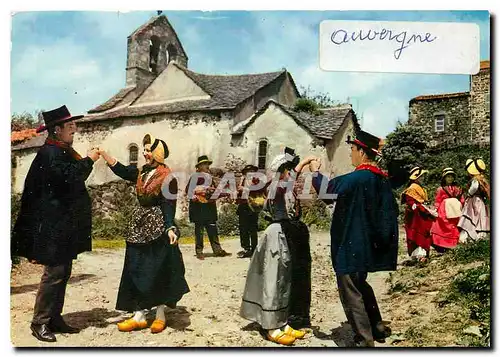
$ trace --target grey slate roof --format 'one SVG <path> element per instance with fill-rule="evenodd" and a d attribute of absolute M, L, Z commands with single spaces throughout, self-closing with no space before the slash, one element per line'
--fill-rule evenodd
<path fill-rule="evenodd" d="M 251 124 L 261 115 L 266 111 L 270 104 L 274 104 L 281 108 L 284 112 L 294 119 L 297 123 L 303 127 L 317 138 L 331 140 L 338 130 L 351 113 L 356 126 L 358 126 L 357 119 L 351 106 L 347 104 L 323 109 L 321 114 L 317 115 L 305 112 L 300 112 L 296 111 L 291 107 L 287 107 L 273 100 L 269 100 L 264 106 L 251 117 L 235 126 L 232 131 L 233 135 L 242 135 Z"/>
<path fill-rule="evenodd" d="M 279 77 L 288 73 L 285 69 L 275 72 L 255 74 L 233 75 L 214 75 L 202 74 L 191 71 L 176 63 L 172 63 L 181 70 L 200 87 L 212 97 L 210 99 L 200 100 L 189 100 L 160 104 L 135 106 L 133 101 L 129 106 L 109 112 L 96 113 L 98 108 L 103 107 L 108 110 L 116 106 L 127 93 L 124 88 L 108 101 L 100 106 L 89 111 L 90 116 L 86 116 L 78 122 L 88 122 L 123 117 L 128 117 L 141 116 L 164 113 L 171 113 L 193 111 L 207 111 L 214 110 L 233 109 L 240 103 L 254 95 L 258 90 L 273 82 Z"/>
<path fill-rule="evenodd" d="M 93 113 L 105 111 L 110 109 L 114 107 L 127 95 L 133 90 L 137 87 L 134 86 L 130 86 L 122 89 L 116 94 L 107 101 L 104 103 L 100 105 L 95 108 L 88 111 L 89 113 Z"/>

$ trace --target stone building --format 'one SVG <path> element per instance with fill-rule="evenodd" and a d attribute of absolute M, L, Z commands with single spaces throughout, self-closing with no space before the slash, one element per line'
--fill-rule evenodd
<path fill-rule="evenodd" d="M 270 160 L 286 146 L 291 146 L 302 156 L 313 154 L 322 157 L 324 170 L 336 175 L 351 170 L 348 146 L 344 141 L 359 125 L 350 104 L 325 109 L 316 115 L 293 111 L 293 105 L 300 96 L 291 74 L 286 69 L 267 73 L 235 75 L 214 75 L 197 73 L 187 68 L 188 58 L 175 32 L 165 16 L 161 15 L 153 18 L 129 36 L 125 86 L 106 102 L 90 110 L 78 123 L 78 132 L 74 139 L 74 148 L 83 155 L 91 146 L 100 146 L 124 164 L 143 165 L 142 148 L 142 139 L 146 132 L 165 140 L 171 153 L 166 163 L 174 170 L 188 175 L 194 172 L 198 156 L 206 154 L 214 161 L 213 166 L 224 169 L 231 166 L 232 161 L 256 164 L 263 172 L 267 169 Z M 38 148 L 44 143 L 44 133 L 12 147 L 14 176 L 13 192 L 21 192 L 26 174 Z M 99 160 L 88 180 L 90 186 L 108 184 L 118 179 L 105 164 L 103 160 Z"/>
<path fill-rule="evenodd" d="M 463 145 L 474 143 L 481 144 L 490 144 L 490 61 L 481 61 L 479 73 L 470 76 L 470 90 L 466 92 L 428 95 L 419 96 L 410 100 L 409 105 L 409 124 L 423 128 L 428 136 L 430 145 L 435 146 L 444 145 L 448 146 Z"/>

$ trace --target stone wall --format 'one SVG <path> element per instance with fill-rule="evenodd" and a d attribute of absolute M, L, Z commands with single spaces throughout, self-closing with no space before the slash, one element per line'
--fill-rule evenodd
<path fill-rule="evenodd" d="M 338 130 L 337 134 L 335 135 L 333 139 L 326 143 L 326 148 L 328 161 L 323 164 L 321 170 L 323 173 L 332 177 L 342 175 L 352 171 L 353 169 L 352 162 L 350 157 L 351 153 L 350 145 L 346 143 L 347 137 L 349 136 L 353 137 L 355 130 L 352 114 L 349 114 L 349 116 L 344 122 Z"/>
<path fill-rule="evenodd" d="M 488 100 L 490 96 L 490 70 L 488 67 L 487 69 L 483 69 L 476 75 L 471 76 L 471 92 L 470 105 L 472 128 L 472 134 L 471 136 L 472 142 L 483 144 L 490 142 L 490 116 L 491 98 Z"/>
<path fill-rule="evenodd" d="M 132 85 L 139 84 L 143 81 L 141 77 L 146 76 L 146 83 L 149 79 L 150 42 L 153 36 L 157 37 L 160 43 L 158 55 L 158 63 L 156 73 L 161 73 L 166 67 L 170 61 L 174 60 L 187 68 L 188 58 L 184 52 L 180 43 L 177 38 L 174 31 L 164 17 L 159 17 L 156 21 L 142 29 L 141 33 L 135 33 L 134 36 L 128 38 L 127 49 L 127 66 L 126 85 Z M 136 68 L 140 68 L 146 70 L 146 74 L 136 70 Z"/>
<path fill-rule="evenodd" d="M 425 132 L 430 146 L 435 146 L 443 144 L 454 145 L 464 144 L 470 142 L 470 124 L 469 95 L 465 94 L 457 97 L 448 97 L 420 100 L 410 100 L 408 124 L 421 127 Z M 444 114 L 445 118 L 445 128 L 443 132 L 436 132 L 435 127 L 435 116 L 438 114 Z"/>
<path fill-rule="evenodd" d="M 30 168 L 31 164 L 34 159 L 39 148 L 35 148 L 31 149 L 27 149 L 15 151 L 12 155 L 15 157 L 15 167 L 11 167 L 11 188 L 13 193 L 22 193 L 24 186 L 25 178 Z"/>
<path fill-rule="evenodd" d="M 129 182 L 122 180 L 116 180 L 118 181 L 113 181 L 100 185 L 89 185 L 88 190 L 92 203 L 92 213 L 93 217 L 96 217 L 108 219 L 112 218 L 114 214 L 123 209 L 130 210 L 134 206 L 139 205 L 136 199 L 134 183 Z"/>

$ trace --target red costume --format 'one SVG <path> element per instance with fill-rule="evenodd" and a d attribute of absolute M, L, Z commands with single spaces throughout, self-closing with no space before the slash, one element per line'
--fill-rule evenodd
<path fill-rule="evenodd" d="M 459 238 L 459 231 L 457 227 L 460 217 L 454 218 L 447 218 L 446 215 L 445 200 L 449 198 L 457 198 L 463 206 L 464 200 L 462 194 L 462 190 L 457 186 L 453 185 L 453 186 L 440 187 L 437 189 L 435 201 L 435 207 L 438 212 L 438 217 L 433 224 L 431 229 L 432 241 L 434 245 L 444 248 L 453 248 L 458 244 Z"/>
<path fill-rule="evenodd" d="M 429 212 L 429 210 L 422 204 L 427 201 L 427 192 L 418 183 L 413 183 L 402 193 L 402 202 L 406 204 L 405 217 L 405 228 L 407 240 L 408 254 L 410 255 L 417 247 L 421 247 L 428 253 L 431 245 L 432 239 L 430 231 L 435 217 Z"/>

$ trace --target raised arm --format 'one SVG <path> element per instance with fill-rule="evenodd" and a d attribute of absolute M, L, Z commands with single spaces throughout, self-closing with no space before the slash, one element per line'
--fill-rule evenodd
<path fill-rule="evenodd" d="M 320 194 L 321 187 L 322 185 L 323 180 L 328 180 L 325 176 L 322 175 L 319 171 L 315 171 L 314 174 L 312 181 L 312 185 L 318 195 Z M 321 193 L 332 194 L 334 193 L 335 189 L 336 182 L 337 182 L 335 178 L 334 178 L 330 180 L 329 180 L 327 186 L 326 191 L 327 192 L 321 192 Z M 326 203 L 326 204 L 330 204 L 334 201 L 330 199 L 322 199 L 321 197 L 317 197 L 320 199 Z"/>
<path fill-rule="evenodd" d="M 106 152 L 103 150 L 99 150 L 100 154 L 114 173 L 121 178 L 132 182 L 136 182 L 139 174 L 139 170 L 133 165 L 126 166 L 122 164 L 112 157 Z"/>

